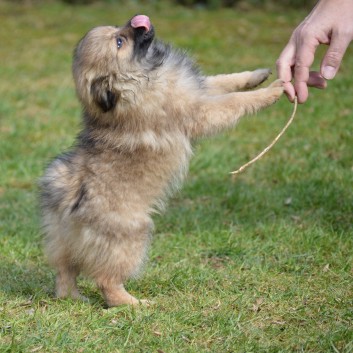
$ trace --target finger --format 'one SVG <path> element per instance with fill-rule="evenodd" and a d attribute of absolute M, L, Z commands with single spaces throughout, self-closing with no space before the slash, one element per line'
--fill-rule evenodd
<path fill-rule="evenodd" d="M 294 87 L 292 83 L 290 82 L 284 82 L 283 86 L 284 88 L 284 92 L 287 96 L 290 102 L 294 102 L 294 99 L 296 95 Z"/>
<path fill-rule="evenodd" d="M 290 41 L 284 49 L 280 55 L 276 63 L 277 74 L 278 78 L 284 81 L 285 82 L 290 82 L 292 79 L 292 66 L 294 65 L 295 53 L 295 44 L 293 40 L 290 40 Z"/>
<path fill-rule="evenodd" d="M 327 87 L 327 83 L 326 81 L 319 72 L 314 71 L 310 71 L 309 74 L 309 78 L 307 84 L 310 87 L 314 87 L 320 89 L 324 89 Z"/>
<path fill-rule="evenodd" d="M 314 61 L 314 57 L 316 49 L 319 43 L 316 41 L 308 40 L 305 38 L 298 44 L 298 48 L 296 56 L 294 71 L 294 77 L 295 81 L 300 82 L 307 82 L 309 78 L 309 70 Z"/>
<path fill-rule="evenodd" d="M 293 85 L 291 82 L 293 75 L 293 68 L 295 56 L 295 42 L 291 39 L 280 55 L 276 63 L 277 73 L 278 78 L 284 81 L 284 92 L 287 96 L 290 102 L 294 102 L 295 95 L 295 90 Z"/>
<path fill-rule="evenodd" d="M 294 88 L 297 96 L 298 102 L 298 103 L 302 104 L 303 103 L 307 100 L 309 95 L 308 90 L 307 83 L 305 82 L 295 82 L 294 84 Z"/>
<path fill-rule="evenodd" d="M 340 35 L 336 34 L 336 35 L 332 34 L 330 45 L 322 61 L 321 66 L 321 74 L 325 79 L 329 80 L 334 78 L 340 66 L 343 57 L 350 42 L 350 37 L 346 35 Z"/>
<path fill-rule="evenodd" d="M 298 41 L 297 46 L 298 48 L 296 58 L 296 63 L 294 69 L 294 84 L 295 90 L 297 94 L 298 99 L 298 103 L 303 103 L 307 100 L 308 96 L 308 89 L 307 85 L 310 77 L 309 72 L 311 66 L 313 62 L 316 49 L 319 44 L 317 40 L 305 35 L 303 32 Z"/>
<path fill-rule="evenodd" d="M 305 103 L 305 102 L 308 98 L 309 94 L 308 90 L 308 86 L 310 87 L 314 87 L 319 89 L 323 89 L 327 87 L 327 83 L 325 79 L 323 78 L 319 72 L 311 71 L 309 75 L 308 81 L 306 83 L 302 82 L 296 82 L 295 85 L 295 90 L 297 94 L 298 99 L 298 103 Z"/>

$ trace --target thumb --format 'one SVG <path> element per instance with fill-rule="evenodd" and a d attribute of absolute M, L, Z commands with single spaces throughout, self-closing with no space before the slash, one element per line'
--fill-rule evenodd
<path fill-rule="evenodd" d="M 325 79 L 329 80 L 334 78 L 340 66 L 342 59 L 349 44 L 350 40 L 344 36 L 335 35 L 331 40 L 330 45 L 322 61 L 321 66 L 321 74 Z"/>

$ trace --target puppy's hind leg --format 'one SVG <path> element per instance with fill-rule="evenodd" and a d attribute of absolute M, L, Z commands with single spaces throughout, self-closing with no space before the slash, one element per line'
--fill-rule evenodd
<path fill-rule="evenodd" d="M 151 303 L 147 300 L 139 300 L 127 292 L 123 285 L 129 278 L 136 277 L 139 273 L 141 268 L 145 262 L 148 247 L 150 240 L 150 233 L 151 225 L 148 221 L 147 224 L 140 224 L 138 227 L 128 228 L 121 227 L 117 233 L 112 237 L 106 246 L 101 245 L 101 249 L 104 249 L 104 262 L 96 263 L 95 266 L 96 271 L 93 276 L 104 297 L 107 304 L 110 307 L 126 304 L 131 305 L 146 304 Z M 100 253 L 95 256 L 100 256 Z"/>
<path fill-rule="evenodd" d="M 150 304 L 148 300 L 139 300 L 127 292 L 123 284 L 120 284 L 116 285 L 111 285 L 101 286 L 101 289 L 106 302 L 109 307 L 112 307 L 126 304 L 135 306 L 141 304 L 146 305 Z"/>
<path fill-rule="evenodd" d="M 87 299 L 80 294 L 77 286 L 76 279 L 80 271 L 79 267 L 73 263 L 70 250 L 67 245 L 67 238 L 63 237 L 62 233 L 70 234 L 70 230 L 64 227 L 60 227 L 60 224 L 53 215 L 47 216 L 47 225 L 52 225 L 47 227 L 47 235 L 44 242 L 44 249 L 49 263 L 56 271 L 56 275 L 55 296 L 58 298 L 66 298 L 79 299 L 87 301 Z"/>
<path fill-rule="evenodd" d="M 77 267 L 72 265 L 62 264 L 57 269 L 56 281 L 55 292 L 57 298 L 71 298 L 77 300 L 89 301 L 88 299 L 82 295 L 80 293 L 77 286 L 77 278 L 79 271 Z"/>

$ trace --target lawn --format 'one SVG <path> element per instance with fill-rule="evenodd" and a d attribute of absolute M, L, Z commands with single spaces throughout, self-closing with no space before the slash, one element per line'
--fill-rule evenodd
<path fill-rule="evenodd" d="M 332 352 L 353 352 L 353 97 L 353 49 L 349 49 L 339 74 L 326 91 L 312 91 L 308 103 L 299 106 L 295 121 L 284 136 L 266 156 L 235 179 L 229 173 L 261 151 L 283 127 L 291 114 L 292 106 L 284 97 L 277 104 L 253 117 L 243 119 L 234 130 L 200 143 L 196 147 L 188 178 L 181 192 L 173 197 L 165 214 L 155 216 L 156 229 L 150 252 L 150 259 L 142 277 L 127 284 L 128 290 L 137 297 L 153 299 L 155 304 L 150 307 L 107 309 L 96 287 L 83 277 L 78 284 L 90 304 L 53 298 L 54 273 L 48 266 L 42 253 L 36 182 L 49 160 L 71 146 L 80 127 L 80 106 L 75 96 L 71 73 L 71 57 L 74 46 L 87 30 L 99 24 L 122 24 L 136 13 L 144 13 L 150 16 L 159 37 L 189 51 L 208 75 L 270 66 L 275 71 L 274 63 L 295 25 L 305 16 L 305 12 L 292 10 L 234 9 L 211 11 L 172 7 L 157 1 L 152 8 L 132 2 L 128 5 L 108 3 L 85 6 L 72 6 L 50 1 L 43 5 L 24 7 L 11 2 L 0 1 L 0 335 L 0 352 Z"/>

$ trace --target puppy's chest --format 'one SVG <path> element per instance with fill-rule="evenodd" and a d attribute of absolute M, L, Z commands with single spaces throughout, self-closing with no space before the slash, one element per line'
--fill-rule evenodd
<path fill-rule="evenodd" d="M 164 192 L 166 188 L 173 188 L 178 187 L 186 174 L 192 152 L 192 148 L 190 142 L 187 138 L 180 138 L 169 141 L 168 146 L 164 145 L 163 148 L 157 149 L 150 146 L 141 146 L 131 151 L 122 151 L 106 150 L 98 156 L 87 162 L 95 171 L 95 175 L 99 175 L 100 183 L 108 185 L 110 190 L 124 189 L 128 188 L 131 193 L 140 193 L 149 194 L 153 197 L 159 197 Z"/>

